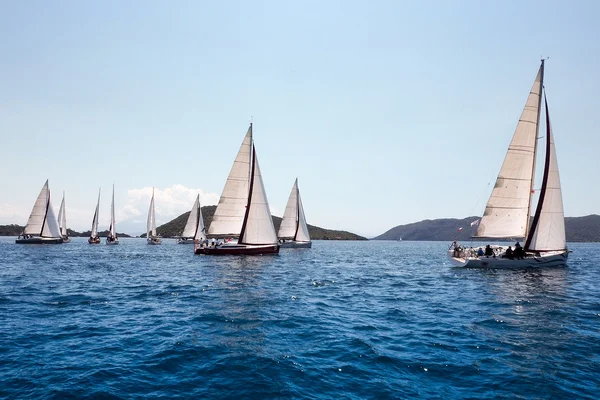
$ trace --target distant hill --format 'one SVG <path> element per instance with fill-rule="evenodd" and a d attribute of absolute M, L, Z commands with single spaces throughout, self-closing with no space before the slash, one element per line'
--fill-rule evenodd
<path fill-rule="evenodd" d="M 310 237 L 314 240 L 367 240 L 366 238 L 346 231 L 331 230 L 310 225 L 308 225 Z M 158 227 L 157 228 L 157 233 L 163 237 L 176 237 L 180 235 L 184 228 L 190 213 L 189 211 L 168 222 Z M 209 227 L 216 209 L 216 206 L 206 206 L 202 208 L 202 213 L 206 228 Z M 273 216 L 273 220 L 276 230 L 278 230 L 282 219 L 279 217 Z M 145 232 L 141 237 L 146 237 Z"/>
<path fill-rule="evenodd" d="M 471 227 L 470 224 L 481 217 L 468 217 L 463 219 L 444 219 L 426 220 L 410 224 L 397 226 L 372 239 L 375 240 L 398 240 L 400 237 L 402 240 L 433 241 L 470 240 L 471 236 L 475 233 L 477 226 Z M 600 216 L 594 214 L 581 217 L 565 217 L 565 223 L 567 242 L 600 242 Z"/>
<path fill-rule="evenodd" d="M 25 227 L 21 226 L 12 224 L 10 225 L 0 225 L 0 236 L 16 236 L 20 235 L 23 231 Z M 89 237 L 91 232 L 92 231 L 81 232 L 77 232 L 67 228 L 67 232 L 70 237 Z M 104 231 L 98 233 L 100 237 L 107 237 L 109 232 L 108 230 Z M 129 237 L 131 236 L 124 233 L 117 233 L 117 237 Z"/>

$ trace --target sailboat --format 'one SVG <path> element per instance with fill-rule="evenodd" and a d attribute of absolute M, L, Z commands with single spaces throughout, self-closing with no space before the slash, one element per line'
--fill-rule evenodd
<path fill-rule="evenodd" d="M 47 179 L 38 196 L 31 212 L 27 223 L 22 234 L 16 240 L 16 244 L 59 244 L 63 243 L 63 239 L 61 235 L 57 219 L 52 206 L 49 187 Z"/>
<path fill-rule="evenodd" d="M 191 210 L 188 219 L 181 235 L 177 241 L 178 244 L 182 244 L 193 243 L 198 229 L 200 220 L 202 220 L 202 215 L 200 207 L 199 198 L 198 194 L 197 197 Z"/>
<path fill-rule="evenodd" d="M 252 138 L 252 123 L 251 123 L 228 177 L 208 232 L 209 236 L 214 237 L 211 245 L 199 241 L 195 243 L 194 250 L 196 254 L 220 255 L 225 254 L 240 255 L 273 254 L 279 252 L 279 247 L 256 153 Z M 214 238 L 225 238 L 224 242 L 216 241 Z M 237 241 L 230 239 L 237 236 Z"/>
<path fill-rule="evenodd" d="M 147 221 L 147 243 L 153 245 L 158 245 L 162 243 L 161 238 L 157 236 L 156 227 L 155 212 L 154 201 L 154 188 L 153 191 L 149 209 Z"/>
<path fill-rule="evenodd" d="M 489 256 L 478 256 L 473 250 L 460 247 L 456 242 L 448 252 L 452 265 L 461 267 L 506 268 L 560 266 L 566 265 L 568 254 L 566 240 L 562 196 L 558 165 L 548 109 L 547 98 L 544 96 L 546 130 L 544 170 L 539 198 L 531 224 L 530 219 L 535 167 L 538 150 L 537 141 L 539 134 L 544 73 L 544 60 L 542 60 L 538 73 L 531 90 L 483 216 L 480 220 L 475 238 L 480 239 L 484 238 L 499 239 L 525 238 L 525 244 L 515 252 L 510 246 L 490 246 Z"/>
<path fill-rule="evenodd" d="M 114 185 L 113 183 L 113 188 L 111 206 L 111 220 L 109 230 L 109 234 L 107 238 L 106 239 L 106 244 L 109 245 L 118 245 L 119 241 L 116 232 L 115 223 L 115 219 L 114 196 Z"/>
<path fill-rule="evenodd" d="M 280 246 L 283 248 L 311 248 L 312 243 L 310 237 L 298 186 L 298 179 L 296 179 L 289 197 L 279 230 L 278 235 Z"/>
<path fill-rule="evenodd" d="M 63 239 L 63 243 L 67 243 L 71 242 L 71 239 L 69 238 L 66 226 L 66 221 L 65 198 L 65 194 L 63 190 L 63 196 L 59 210 L 58 218 L 59 228 L 61 235 Z"/>
<path fill-rule="evenodd" d="M 99 213 L 100 193 L 101 189 L 99 189 L 99 192 L 97 204 L 94 215 L 91 228 L 90 238 L 88 239 L 88 243 L 91 244 L 99 244 L 100 242 L 100 238 L 98 234 Z"/>

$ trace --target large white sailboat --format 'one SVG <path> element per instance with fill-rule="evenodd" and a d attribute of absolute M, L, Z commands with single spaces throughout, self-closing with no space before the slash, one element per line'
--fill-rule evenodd
<path fill-rule="evenodd" d="M 229 254 L 242 255 L 279 253 L 279 247 L 265 190 L 252 138 L 252 123 L 249 128 L 235 160 L 227 180 L 207 234 L 215 238 L 225 238 L 224 242 L 213 240 L 212 244 L 208 245 L 199 241 L 195 243 L 194 250 L 196 254 L 209 254 L 214 255 Z M 237 237 L 237 242 L 230 238 Z"/>
<path fill-rule="evenodd" d="M 106 244 L 109 245 L 117 245 L 119 244 L 119 240 L 117 236 L 115 224 L 115 218 L 114 195 L 114 185 L 113 183 L 113 188 L 111 206 L 111 220 L 109 230 L 109 234 L 107 238 L 106 239 Z"/>
<path fill-rule="evenodd" d="M 546 144 L 543 176 L 538 203 L 530 226 L 531 204 L 536 158 L 538 151 L 537 142 L 540 122 L 544 72 L 544 59 L 541 65 L 523 111 L 483 216 L 479 222 L 478 230 L 474 238 L 502 239 L 525 238 L 524 246 L 516 246 L 516 251 L 509 246 L 490 246 L 489 255 L 478 256 L 472 249 L 465 249 L 455 243 L 448 252 L 452 265 L 461 267 L 504 268 L 559 266 L 566 265 L 568 254 L 565 231 L 562 195 L 557 159 L 548 110 L 547 100 L 545 99 Z"/>
<path fill-rule="evenodd" d="M 100 238 L 98 234 L 99 213 L 100 193 L 101 189 L 99 189 L 98 199 L 97 204 L 94 215 L 91 228 L 90 238 L 88 238 L 88 243 L 91 244 L 99 244 L 100 242 Z"/>
<path fill-rule="evenodd" d="M 311 248 L 312 243 L 310 237 L 298 186 L 298 179 L 296 179 L 289 197 L 278 233 L 279 243 L 282 248 Z"/>
<path fill-rule="evenodd" d="M 147 221 L 147 243 L 153 245 L 158 245 L 162 243 L 161 238 L 157 235 L 156 228 L 155 212 L 154 199 L 154 188 L 153 191 L 149 209 Z"/>
<path fill-rule="evenodd" d="M 195 238 L 199 225 L 200 220 L 202 220 L 202 215 L 200 207 L 199 198 L 198 194 L 197 197 L 191 210 L 185 226 L 182 233 L 177 241 L 178 244 L 183 244 L 194 243 Z M 202 224 L 202 228 L 204 228 L 203 223 Z"/>
<path fill-rule="evenodd" d="M 61 235 L 63 239 L 63 243 L 67 243 L 71 242 L 71 240 L 68 235 L 68 233 L 66 225 L 66 219 L 65 198 L 65 194 L 63 190 L 63 196 L 59 210 L 58 218 L 59 228 Z"/>
<path fill-rule="evenodd" d="M 47 179 L 38 196 L 31 212 L 27 223 L 22 234 L 16 240 L 16 244 L 60 244 L 64 242 L 60 232 L 58 221 L 52 206 L 49 187 Z"/>

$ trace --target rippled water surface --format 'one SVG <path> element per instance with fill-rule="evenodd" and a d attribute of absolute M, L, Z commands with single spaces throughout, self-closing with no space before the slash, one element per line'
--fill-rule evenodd
<path fill-rule="evenodd" d="M 247 257 L 194 256 L 191 245 L 178 245 L 168 240 L 161 246 L 148 246 L 143 239 L 122 239 L 120 246 L 91 245 L 78 237 L 70 244 L 51 246 L 16 245 L 13 238 L 1 238 L 0 243 L 0 397 L 39 398 L 188 398 L 251 397 L 316 398 L 456 397 L 567 398 L 597 397 L 600 389 L 600 244 L 573 244 L 568 268 L 533 271 L 493 271 L 452 269 L 445 259 L 446 242 L 315 242 L 312 250 L 282 250 L 279 256 Z"/>

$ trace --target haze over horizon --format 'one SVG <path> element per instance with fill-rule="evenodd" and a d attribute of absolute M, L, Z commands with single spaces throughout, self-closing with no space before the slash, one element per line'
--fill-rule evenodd
<path fill-rule="evenodd" d="M 155 186 L 157 225 L 164 223 L 189 210 L 198 192 L 203 206 L 216 204 L 251 117 L 254 121 L 254 138 L 272 214 L 281 216 L 296 176 L 309 225 L 351 231 L 370 238 L 398 225 L 429 219 L 481 215 L 537 71 L 541 55 L 547 58 L 545 80 L 561 177 L 566 217 L 600 213 L 600 187 L 591 183 L 600 169 L 598 125 L 600 53 L 598 49 L 600 2 L 582 1 L 571 4 L 557 1 L 489 2 L 306 1 L 212 2 L 181 1 L 171 4 L 155 1 L 58 2 L 6 2 L 1 7 L 0 130 L 3 146 L 3 172 L 0 176 L 0 224 L 25 224 L 40 188 L 48 178 L 56 212 L 64 189 L 66 193 L 68 226 L 77 231 L 89 230 L 99 190 L 102 186 L 100 229 L 108 227 L 111 187 L 114 182 L 118 229 L 145 225 L 151 190 Z"/>

